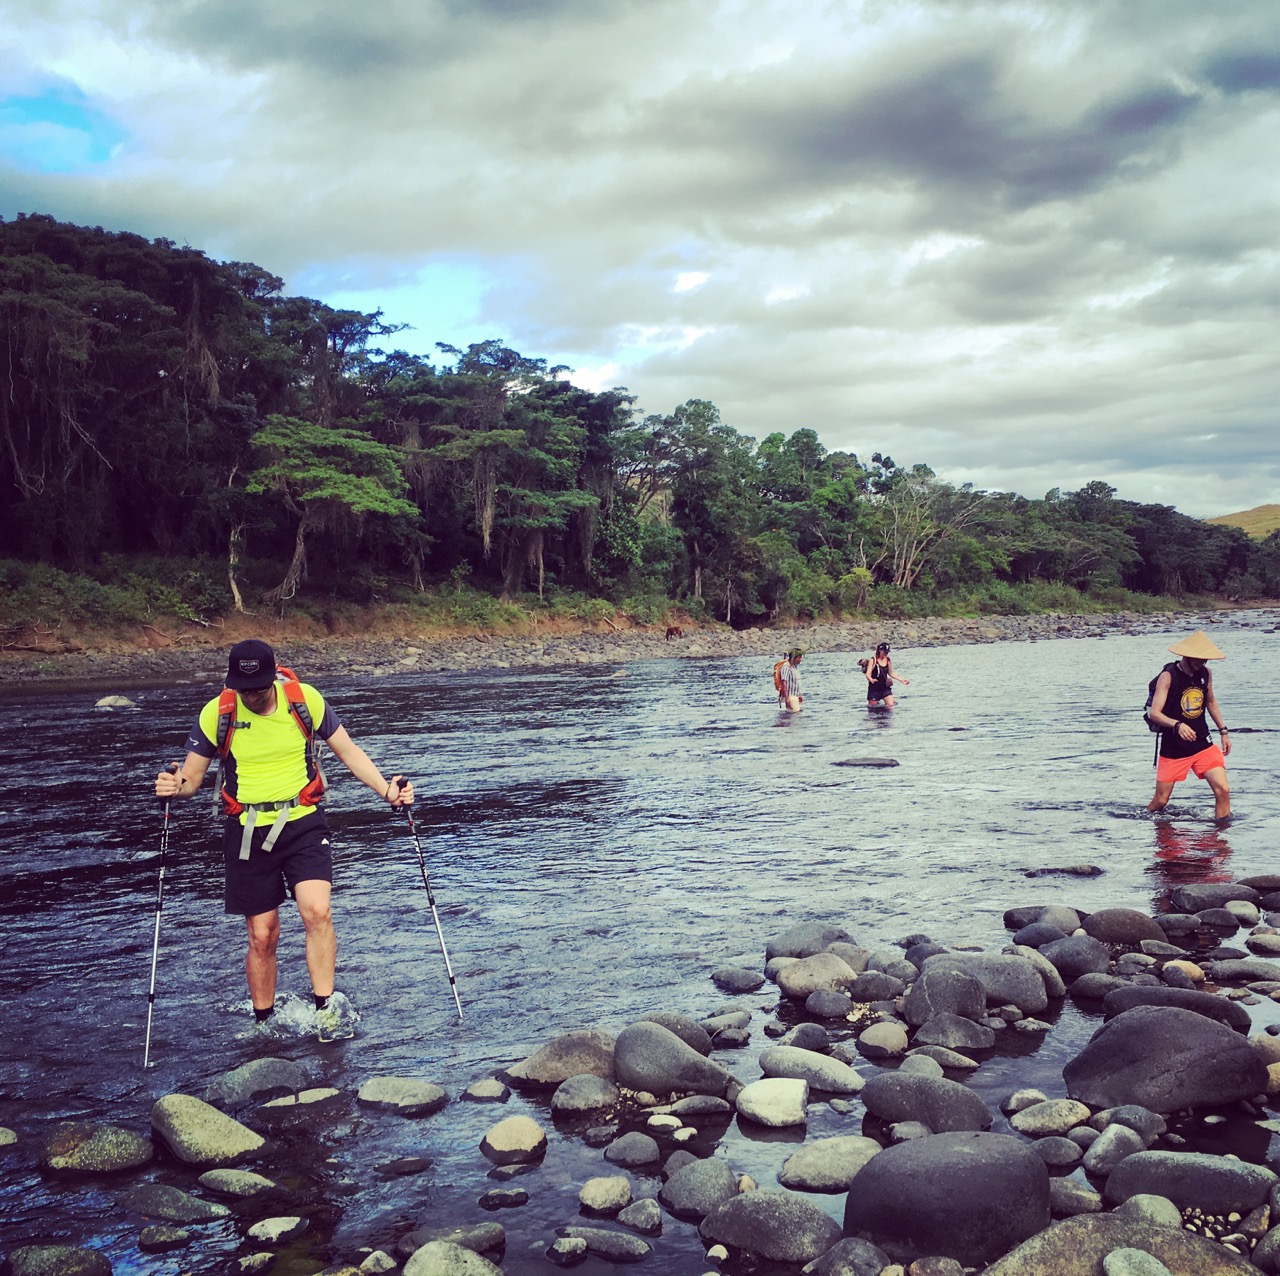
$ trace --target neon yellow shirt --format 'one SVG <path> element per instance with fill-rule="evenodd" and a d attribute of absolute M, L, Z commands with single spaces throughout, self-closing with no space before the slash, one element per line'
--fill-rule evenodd
<path fill-rule="evenodd" d="M 235 728 L 223 776 L 223 784 L 243 804 L 283 803 L 297 797 L 309 781 L 305 737 L 289 707 L 281 685 L 277 683 L 276 708 L 270 715 L 253 714 L 238 694 L 236 698 Z M 327 739 L 340 725 L 317 690 L 308 684 L 300 684 L 318 737 Z M 219 699 L 214 697 L 200 712 L 197 731 L 188 745 L 208 743 L 208 756 L 216 756 Z M 315 812 L 315 806 L 298 806 L 289 810 L 288 820 L 303 818 Z M 246 813 L 240 814 L 240 822 L 245 823 Z"/>

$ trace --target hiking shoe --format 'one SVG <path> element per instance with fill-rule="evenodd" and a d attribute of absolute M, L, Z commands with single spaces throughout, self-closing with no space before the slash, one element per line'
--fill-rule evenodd
<path fill-rule="evenodd" d="M 315 1018 L 318 1039 L 322 1042 L 330 1042 L 354 1037 L 358 1016 L 354 1008 L 344 994 L 336 992 L 330 997 L 328 1004 L 322 1009 L 316 1011 Z"/>

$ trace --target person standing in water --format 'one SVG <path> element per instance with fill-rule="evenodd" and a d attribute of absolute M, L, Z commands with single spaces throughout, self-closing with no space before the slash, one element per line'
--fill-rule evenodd
<path fill-rule="evenodd" d="M 256 1021 L 265 1028 L 275 1009 L 280 905 L 292 894 L 305 928 L 306 961 L 315 998 L 317 1035 L 323 1042 L 353 1036 L 355 1012 L 343 994 L 335 993 L 336 941 L 330 906 L 332 871 L 329 830 L 320 803 L 325 789 L 317 758 L 318 740 L 324 740 L 348 770 L 392 808 L 407 807 L 414 801 L 413 787 L 398 774 L 389 780 L 351 737 L 318 691 L 277 666 L 271 646 L 259 640 L 244 640 L 231 648 L 224 692 L 205 703 L 187 739 L 185 762 L 157 775 L 154 793 L 163 800 L 193 797 L 214 758 L 221 756 L 225 912 L 245 918 L 248 943 L 246 974 Z"/>
<path fill-rule="evenodd" d="M 775 687 L 777 691 L 779 708 L 784 708 L 790 711 L 799 711 L 803 702 L 798 668 L 803 658 L 804 650 L 800 648 L 793 648 L 784 659 L 775 665 L 774 672 Z"/>
<path fill-rule="evenodd" d="M 1160 729 L 1155 792 L 1147 810 L 1157 814 L 1166 807 L 1175 785 L 1192 772 L 1209 783 L 1215 799 L 1215 819 L 1223 820 L 1231 816 L 1230 791 L 1224 760 L 1231 750 L 1230 732 L 1224 726 L 1207 661 L 1226 658 L 1203 631 L 1198 631 L 1167 650 L 1181 658 L 1164 666 L 1155 683 L 1147 715 L 1151 724 Z M 1211 717 L 1219 730 L 1221 748 L 1212 742 L 1206 718 Z"/>
<path fill-rule="evenodd" d="M 881 642 L 877 646 L 874 656 L 865 663 L 864 673 L 868 683 L 867 696 L 868 707 L 880 707 L 891 708 L 896 704 L 892 692 L 892 683 L 896 681 L 904 685 L 909 685 L 909 680 L 894 673 L 890 652 L 890 645 L 886 642 Z"/>

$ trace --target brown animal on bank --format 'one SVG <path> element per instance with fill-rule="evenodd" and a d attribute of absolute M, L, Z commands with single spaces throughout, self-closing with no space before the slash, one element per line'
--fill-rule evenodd
<path fill-rule="evenodd" d="M 665 636 L 666 640 L 670 640 L 674 638 L 684 638 L 683 629 L 679 626 L 667 626 Z"/>

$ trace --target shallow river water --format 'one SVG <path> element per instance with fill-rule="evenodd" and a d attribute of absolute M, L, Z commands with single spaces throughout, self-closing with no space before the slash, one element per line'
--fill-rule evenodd
<path fill-rule="evenodd" d="M 169 848 L 151 1068 L 141 1071 L 161 820 L 148 788 L 158 767 L 177 758 L 195 709 L 215 688 L 191 685 L 128 692 L 139 711 L 94 712 L 101 689 L 6 696 L 0 772 L 0 1124 L 18 1131 L 18 1145 L 0 1152 L 0 1252 L 25 1243 L 89 1243 L 108 1252 L 118 1273 L 224 1272 L 248 1248 L 230 1222 L 203 1228 L 189 1251 L 150 1257 L 136 1247 L 141 1220 L 115 1203 L 125 1183 L 52 1180 L 37 1169 L 38 1143 L 60 1118 L 104 1119 L 146 1134 L 151 1102 L 172 1090 L 199 1094 L 216 1075 L 263 1053 L 285 1054 L 349 1096 L 372 1075 L 412 1076 L 440 1082 L 453 1096 L 565 1030 L 596 1025 L 616 1031 L 643 1014 L 668 1009 L 703 1017 L 730 1002 L 708 979 L 721 964 L 761 965 L 765 942 L 796 920 L 836 921 L 870 948 L 922 931 L 942 943 L 1000 947 L 1004 909 L 1033 902 L 1154 908 L 1173 884 L 1280 871 L 1280 711 L 1274 682 L 1276 613 L 1241 613 L 1212 630 L 1229 657 L 1213 670 L 1232 740 L 1233 824 L 1215 829 L 1207 785 L 1189 780 L 1159 822 L 1142 810 L 1152 789 L 1151 740 L 1139 716 L 1147 682 L 1180 632 L 896 651 L 895 668 L 911 680 L 892 713 L 869 714 L 854 655 L 813 653 L 803 662 L 806 708 L 791 718 L 776 713 L 768 663 L 755 659 L 671 660 L 548 671 L 316 679 L 354 736 L 385 768 L 414 778 L 420 831 L 466 1017 L 457 1021 L 408 828 L 336 765 L 329 814 L 335 834 L 339 982 L 363 1017 L 357 1039 L 325 1048 L 300 1035 L 268 1043 L 249 1035 L 241 921 L 224 916 L 209 794 L 176 808 Z M 553 1271 L 542 1255 L 557 1226 L 576 1221 L 580 1183 L 613 1169 L 571 1133 L 554 1134 L 544 1166 L 519 1180 L 531 1203 L 493 1216 L 478 1207 L 489 1167 L 476 1148 L 491 1121 L 521 1111 L 553 1130 L 545 1097 L 516 1094 L 505 1108 L 459 1103 L 418 1122 L 363 1110 L 348 1098 L 280 1123 L 273 1133 L 290 1151 L 311 1229 L 274 1270 L 304 1273 L 394 1239 L 410 1225 L 500 1221 L 507 1229 L 506 1272 Z M 1099 1022 L 1067 1003 L 1043 1047 L 1022 1038 L 996 1050 L 970 1082 L 992 1103 L 1024 1083 L 1062 1094 L 1061 1069 Z M 705 1132 L 733 1167 L 769 1187 L 798 1135 L 753 1132 L 734 1125 Z M 665 1218 L 653 1270 L 698 1273 L 708 1267 L 694 1227 Z M 778 995 L 771 985 L 735 1003 L 754 1009 L 751 1047 L 715 1056 L 748 1081 Z M 297 914 L 285 906 L 281 989 L 308 996 Z M 407 1179 L 379 1177 L 375 1167 L 408 1154 L 433 1157 L 433 1168 Z M 861 1114 L 843 1117 L 815 1109 L 809 1135 L 861 1132 Z M 1105 870 L 1098 878 L 1025 877 L 1029 869 L 1087 863 Z M 160 1160 L 141 1175 L 191 1189 L 195 1175 Z M 1255 1161 L 1271 1156 L 1266 1137 L 1243 1130 L 1238 1147 Z M 896 758 L 892 770 L 839 766 L 861 757 Z M 636 1196 L 657 1194 L 658 1178 L 632 1173 Z M 839 1219 L 844 1197 L 811 1197 Z"/>

